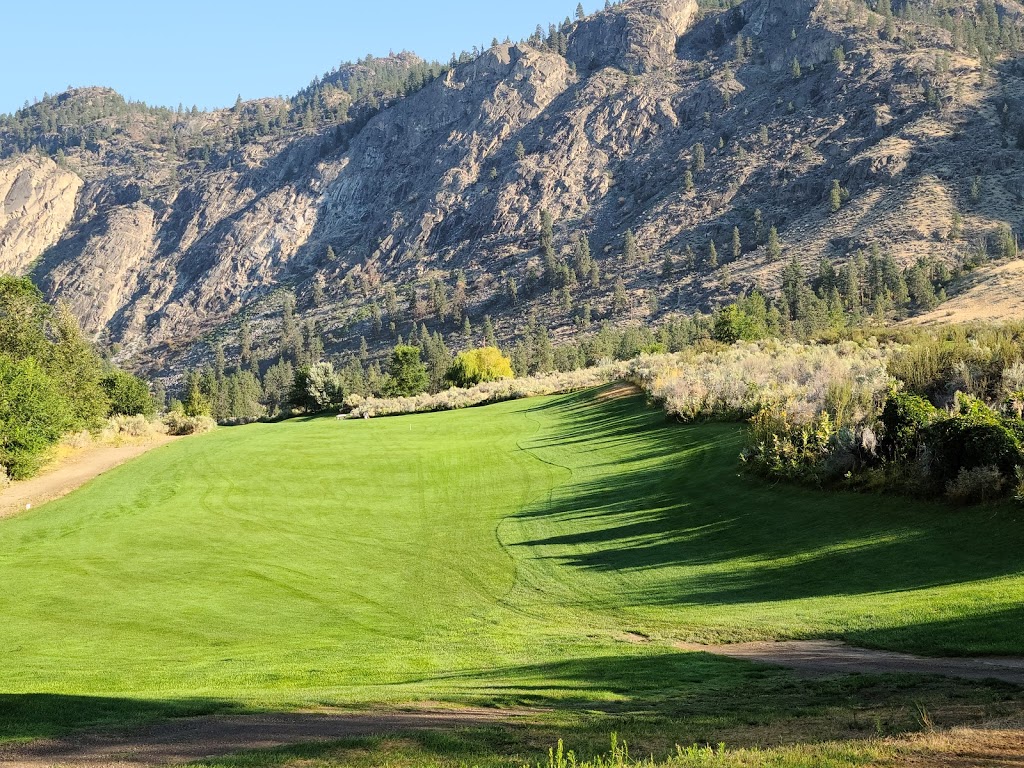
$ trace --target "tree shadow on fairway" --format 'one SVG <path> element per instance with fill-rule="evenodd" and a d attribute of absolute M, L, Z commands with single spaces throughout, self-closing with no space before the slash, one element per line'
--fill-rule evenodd
<path fill-rule="evenodd" d="M 724 424 L 671 425 L 635 397 L 604 402 L 593 392 L 554 400 L 542 406 L 559 426 L 523 446 L 544 460 L 571 466 L 574 479 L 512 520 L 509 529 L 519 526 L 520 535 L 510 537 L 521 557 L 601 574 L 636 574 L 628 597 L 608 591 L 608 601 L 632 600 L 635 605 L 727 604 L 902 591 L 964 583 L 1024 572 L 1024 526 L 1013 522 L 1010 507 L 961 510 L 897 497 L 820 491 L 787 485 L 774 485 L 743 473 L 738 457 L 745 436 L 742 426 Z M 600 589 L 584 599 L 601 604 Z"/>
<path fill-rule="evenodd" d="M 1024 700 L 1019 688 L 999 681 L 980 682 L 912 675 L 843 675 L 817 679 L 802 679 L 783 669 L 704 653 L 667 652 L 652 646 L 647 652 L 635 651 L 626 654 L 594 656 L 559 662 L 509 668 L 480 675 L 480 692 L 502 705 L 539 706 L 598 712 L 630 723 L 676 722 L 681 728 L 679 744 L 717 738 L 722 728 L 771 724 L 788 718 L 813 717 L 829 710 L 874 707 L 912 707 L 914 702 L 976 704 Z"/>
<path fill-rule="evenodd" d="M 866 647 L 889 648 L 896 647 L 935 655 L 954 656 L 959 655 L 982 656 L 991 655 L 996 656 L 1006 654 L 1007 638 L 1017 638 L 1017 644 L 1021 645 L 1020 637 L 1024 632 L 1024 603 L 1012 607 L 989 610 L 980 609 L 969 616 L 910 622 L 902 626 L 853 630 L 844 634 L 848 642 Z"/>
<path fill-rule="evenodd" d="M 7 741 L 21 741 L 58 736 L 69 731 L 83 728 L 128 727 L 140 725 L 163 719 L 241 711 L 237 704 L 213 699 L 155 700 L 93 696 L 82 696 L 36 693 L 32 694 L 0 694 L 0 743 Z"/>

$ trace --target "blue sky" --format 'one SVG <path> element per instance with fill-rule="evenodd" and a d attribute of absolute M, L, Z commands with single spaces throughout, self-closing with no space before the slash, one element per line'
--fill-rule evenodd
<path fill-rule="evenodd" d="M 333 0 L 294 0 L 287 2 L 224 0 L 173 0 L 169 3 L 132 0 L 52 0 L 43 3 L 11 2 L 3 13 L 4 44 L 0 49 L 0 113 L 14 111 L 25 103 L 72 86 L 110 85 L 128 97 L 157 105 L 214 107 L 231 105 L 239 93 L 245 98 L 291 94 L 341 61 L 407 49 L 429 58 L 448 59 L 454 51 L 490 44 L 492 37 L 517 39 L 529 35 L 538 23 L 557 22 L 574 13 L 578 0 Z M 603 5 L 603 0 L 583 0 L 588 13 Z"/>

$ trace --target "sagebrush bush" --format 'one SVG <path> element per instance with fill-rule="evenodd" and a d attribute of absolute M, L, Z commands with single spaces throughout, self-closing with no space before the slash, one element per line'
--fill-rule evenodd
<path fill-rule="evenodd" d="M 672 414 L 686 421 L 704 418 L 744 419 L 752 417 L 764 408 L 782 407 L 793 424 L 808 424 L 827 411 L 834 418 L 840 413 L 843 426 L 864 424 L 873 418 L 891 385 L 886 366 L 890 352 L 870 342 L 862 344 L 847 342 L 835 345 L 820 345 L 768 340 L 754 343 L 740 342 L 735 345 L 654 357 L 641 357 L 631 365 L 631 376 Z"/>
<path fill-rule="evenodd" d="M 946 487 L 946 494 L 949 499 L 959 504 L 987 503 L 999 499 L 1003 494 L 1007 481 L 999 467 L 993 466 L 981 466 L 961 469 L 954 480 L 950 481 Z"/>
<path fill-rule="evenodd" d="M 106 440 L 151 438 L 168 433 L 168 426 L 160 421 L 152 420 L 143 415 L 135 415 L 131 416 L 114 416 L 109 419 L 101 434 L 101 439 Z"/>
<path fill-rule="evenodd" d="M 601 385 L 623 377 L 628 369 L 625 363 L 617 363 L 594 368 L 483 383 L 471 388 L 453 388 L 434 394 L 425 393 L 412 397 L 384 398 L 366 398 L 356 395 L 351 395 L 345 399 L 346 418 L 370 418 L 423 412 L 451 410 L 504 401 L 573 391 Z"/>
<path fill-rule="evenodd" d="M 215 421 L 208 416 L 188 416 L 179 411 L 171 411 L 162 419 L 167 428 L 167 433 L 174 436 L 182 436 L 198 434 L 209 432 L 215 429 L 217 425 Z"/>

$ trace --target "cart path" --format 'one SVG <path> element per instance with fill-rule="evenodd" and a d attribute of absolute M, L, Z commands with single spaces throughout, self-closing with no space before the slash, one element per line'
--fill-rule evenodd
<path fill-rule="evenodd" d="M 179 438 L 161 436 L 149 442 L 119 446 L 105 446 L 91 447 L 70 457 L 55 468 L 29 480 L 15 482 L 5 488 L 0 488 L 0 519 L 14 515 L 26 510 L 29 505 L 33 508 L 66 495 L 98 476 L 153 449 Z"/>
<path fill-rule="evenodd" d="M 888 651 L 859 648 L 835 641 L 814 640 L 810 641 L 759 642 L 717 645 L 678 643 L 673 647 L 686 651 L 703 652 L 760 663 L 786 667 L 810 676 L 859 673 L 940 675 L 978 680 L 995 679 L 1024 686 L 1024 657 L 978 657 L 932 658 Z"/>
<path fill-rule="evenodd" d="M 342 713 L 320 712 L 259 715 L 211 716 L 166 720 L 155 725 L 125 733 L 83 733 L 61 738 L 36 741 L 23 745 L 0 747 L 0 765 L 9 768 L 145 768 L 185 763 L 245 751 L 271 748 L 289 744 L 337 740 L 355 737 L 383 735 L 426 729 L 444 729 L 511 723 L 535 712 L 530 710 L 462 708 L 362 713 Z"/>

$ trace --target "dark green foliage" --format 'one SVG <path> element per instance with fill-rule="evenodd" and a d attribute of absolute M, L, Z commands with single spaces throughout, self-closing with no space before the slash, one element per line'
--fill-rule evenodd
<path fill-rule="evenodd" d="M 104 376 L 101 383 L 110 404 L 110 415 L 135 416 L 140 415 L 149 416 L 154 415 L 155 407 L 147 382 L 129 373 L 121 371 L 113 371 Z"/>
<path fill-rule="evenodd" d="M 399 345 L 394 348 L 390 361 L 389 370 L 388 394 L 395 396 L 414 396 L 423 392 L 428 388 L 429 378 L 426 367 L 420 360 L 420 348 L 406 345 Z"/>
<path fill-rule="evenodd" d="M 990 466 L 998 468 L 1005 478 L 1012 478 L 1018 466 L 1024 465 L 1024 457 L 1019 436 L 1010 421 L 1002 418 L 977 399 L 965 397 L 960 400 L 958 412 L 948 418 L 937 421 L 924 431 L 924 442 L 927 449 L 927 462 L 932 481 L 942 489 L 949 480 L 956 478 L 961 471 Z"/>
<path fill-rule="evenodd" d="M 921 452 L 923 431 L 939 417 L 939 411 L 926 400 L 915 395 L 904 392 L 893 392 L 889 396 L 883 409 L 880 421 L 883 429 L 879 448 L 883 457 L 893 461 L 904 461 L 916 458 Z"/>

